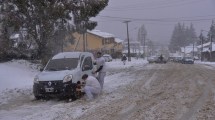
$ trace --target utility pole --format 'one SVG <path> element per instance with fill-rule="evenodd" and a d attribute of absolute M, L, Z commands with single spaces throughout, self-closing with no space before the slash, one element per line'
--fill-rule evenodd
<path fill-rule="evenodd" d="M 186 57 L 185 46 L 184 47 L 184 57 Z"/>
<path fill-rule="evenodd" d="M 203 54 L 202 56 L 203 48 L 203 36 L 202 31 L 204 30 L 201 30 L 201 36 L 200 34 L 201 39 L 200 37 L 201 41 L 201 63 L 203 60 L 202 58 Z"/>
<path fill-rule="evenodd" d="M 197 37 L 192 37 L 193 39 L 192 38 L 193 44 L 193 60 L 195 56 L 195 47 L 197 43 L 195 41 L 199 38 Z"/>
<path fill-rule="evenodd" d="M 211 30 L 209 34 L 210 36 L 210 62 L 212 62 L 212 34 Z"/>
<path fill-rule="evenodd" d="M 215 55 L 212 55 L 213 49 L 213 39 L 214 35 L 213 37 L 214 33 L 213 35 L 214 26 L 214 24 L 215 26 L 214 21 L 212 21 L 212 30 L 210 32 L 211 45 L 210 54 L 211 55 L 210 58 L 211 56 L 210 62 L 214 61 L 213 60 L 213 56 Z"/>
<path fill-rule="evenodd" d="M 209 45 L 210 54 L 210 59 L 209 60 L 211 63 L 212 59 L 212 32 L 211 31 L 201 30 L 201 32 L 203 31 L 208 32 L 210 41 L 210 47 Z M 201 33 L 201 34 L 202 34 L 203 33 Z"/>
<path fill-rule="evenodd" d="M 62 39 L 61 46 L 61 52 L 65 51 L 64 50 L 64 43 L 65 35 L 63 31 L 63 28 L 64 24 L 62 18 L 61 20 L 61 29 L 60 34 Z"/>
<path fill-rule="evenodd" d="M 85 49 L 85 30 L 83 33 L 83 52 L 87 51 Z"/>
<path fill-rule="evenodd" d="M 193 43 L 193 60 L 194 58 L 194 41 Z"/>
<path fill-rule="evenodd" d="M 88 51 L 88 35 L 87 37 L 88 33 L 86 29 L 85 38 L 85 51 Z"/>
<path fill-rule="evenodd" d="M 131 61 L 130 52 L 130 45 L 129 36 L 128 27 L 128 23 L 132 21 L 125 21 L 122 23 L 126 23 L 127 29 L 127 33 L 128 45 L 128 61 Z"/>
<path fill-rule="evenodd" d="M 86 50 L 86 42 L 85 38 L 86 34 L 85 36 L 86 32 L 85 24 L 86 26 L 85 21 L 82 22 L 82 28 L 83 26 L 82 30 L 83 28 L 83 52 L 87 51 Z"/>
<path fill-rule="evenodd" d="M 146 38 L 146 34 L 144 32 L 144 46 L 143 47 L 144 51 L 143 49 L 144 53 L 144 60 L 146 57 L 146 53 L 145 49 L 146 45 L 145 46 L 146 41 L 145 43 Z"/>

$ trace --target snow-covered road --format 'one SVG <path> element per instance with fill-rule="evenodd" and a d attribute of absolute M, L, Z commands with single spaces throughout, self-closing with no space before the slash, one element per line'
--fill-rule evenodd
<path fill-rule="evenodd" d="M 63 101 L 59 101 L 54 99 L 48 101 L 40 100 L 39 101 L 35 100 L 32 94 L 32 85 L 24 88 L 17 87 L 13 89 L 9 89 L 1 91 L 0 115 L 0 119 L 5 120 L 81 120 L 126 120 L 154 120 L 158 119 L 175 120 L 199 120 L 206 119 L 211 120 L 215 119 L 215 76 L 214 72 L 215 70 L 213 66 L 199 64 L 189 65 L 171 63 L 165 64 L 146 64 L 146 61 L 140 60 L 131 60 L 133 61 L 124 66 L 120 61 L 114 61 L 108 64 L 109 70 L 105 79 L 104 91 L 100 97 L 93 101 L 87 102 L 82 99 L 72 102 L 67 103 Z"/>

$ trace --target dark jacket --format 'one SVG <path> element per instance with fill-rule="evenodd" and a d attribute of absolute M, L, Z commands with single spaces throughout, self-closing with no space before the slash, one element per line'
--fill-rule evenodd
<path fill-rule="evenodd" d="M 127 57 L 126 56 L 122 56 L 122 61 L 127 60 Z"/>

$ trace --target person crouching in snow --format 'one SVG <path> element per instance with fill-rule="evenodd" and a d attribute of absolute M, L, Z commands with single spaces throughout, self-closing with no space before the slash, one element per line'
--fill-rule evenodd
<path fill-rule="evenodd" d="M 85 82 L 85 84 L 84 91 L 87 97 L 87 100 L 92 100 L 97 97 L 100 93 L 101 92 L 101 88 L 100 84 L 96 78 L 92 76 L 87 76 L 89 75 L 85 74 L 82 76 L 82 78 Z"/>

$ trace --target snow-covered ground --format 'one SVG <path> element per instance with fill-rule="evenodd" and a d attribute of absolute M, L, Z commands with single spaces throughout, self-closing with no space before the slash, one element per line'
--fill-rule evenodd
<path fill-rule="evenodd" d="M 37 68 L 39 66 L 28 62 L 24 60 L 12 60 L 12 61 L 4 63 L 0 63 L 0 92 L 8 89 L 12 89 L 25 87 L 29 87 L 33 85 L 33 79 L 35 75 L 39 72 Z M 107 67 L 112 69 L 116 68 L 120 69 L 121 68 L 128 68 L 132 66 L 137 66 L 142 64 L 146 64 L 148 62 L 145 60 L 141 59 L 135 60 L 137 59 L 132 59 L 131 62 L 126 62 L 126 65 L 123 65 L 122 61 L 118 60 L 120 59 L 115 59 L 111 62 L 107 62 Z M 215 66 L 215 62 L 207 62 L 195 61 L 195 64 L 203 64 L 211 66 Z M 108 79 L 110 78 L 105 78 Z M 108 82 L 107 80 L 106 82 Z"/>
<path fill-rule="evenodd" d="M 196 64 L 203 64 L 210 65 L 214 65 L 215 67 L 215 62 L 207 62 L 195 61 Z"/>
<path fill-rule="evenodd" d="M 55 119 L 59 120 L 64 119 L 75 119 L 85 114 L 90 113 L 89 111 L 93 111 L 97 108 L 103 105 L 108 104 L 112 101 L 119 99 L 122 99 L 123 89 L 127 85 L 135 80 L 141 79 L 143 78 L 138 78 L 130 71 L 140 69 L 140 71 L 144 70 L 144 66 L 148 63 L 146 60 L 140 59 L 133 59 L 125 65 L 118 59 L 111 62 L 107 62 L 108 70 L 107 74 L 105 78 L 104 89 L 103 94 L 99 97 L 100 98 L 90 102 L 86 102 L 82 99 L 74 102 L 66 103 L 63 101 L 52 100 L 48 101 L 40 100 L 42 101 L 35 101 L 32 93 L 33 79 L 35 75 L 39 72 L 38 65 L 32 64 L 26 61 L 22 60 L 14 60 L 10 62 L 0 63 L 0 120 L 51 120 Z M 150 89 L 150 85 L 157 76 L 155 72 L 147 81 L 144 86 L 147 90 Z M 195 64 L 203 64 L 211 69 L 215 67 L 215 63 L 207 62 L 202 62 L 196 61 Z M 154 70 L 155 65 L 146 66 L 146 68 L 150 70 L 150 66 Z M 157 65 L 160 69 L 165 69 L 165 66 Z M 122 88 L 120 92 L 116 92 L 116 90 Z M 144 75 L 140 75 L 144 78 Z"/>
<path fill-rule="evenodd" d="M 39 73 L 38 65 L 32 64 L 26 61 L 22 60 L 15 60 L 8 62 L 4 63 L 0 63 L 0 119 L 4 120 L 33 119 L 51 119 L 56 117 L 56 111 L 61 111 L 60 108 L 66 104 L 60 102 L 52 101 L 48 101 L 48 104 L 42 103 L 39 105 L 34 106 L 28 103 L 29 101 L 33 101 L 34 99 L 32 92 L 33 80 L 34 76 Z M 122 65 L 124 64 L 119 59 L 115 59 L 111 62 L 106 62 L 107 66 L 109 70 L 105 78 L 104 89 L 104 94 L 109 94 L 113 91 L 119 87 L 132 82 L 132 79 L 128 79 L 135 76 L 130 75 L 126 75 L 126 72 L 121 71 L 121 69 L 125 71 L 131 67 L 136 67 L 145 65 L 148 61 L 141 59 L 132 59 L 131 62 L 126 62 L 126 65 Z M 17 101 L 13 98 L 20 99 L 26 98 L 28 100 L 20 102 L 26 102 L 26 105 L 20 106 L 22 110 L 16 109 L 8 111 L 3 110 L 12 102 L 17 102 L 17 104 L 24 104 Z M 70 118 L 75 118 L 83 113 L 82 109 L 87 107 L 83 105 L 78 106 L 80 107 L 76 107 L 76 109 L 71 111 L 71 115 Z M 111 96 L 106 96 L 105 98 L 101 98 L 105 101 L 108 101 L 114 98 L 116 99 L 121 96 L 112 94 Z M 50 104 L 56 104 L 51 107 L 50 108 Z M 89 106 L 86 108 L 93 108 L 93 106 Z M 26 117 L 26 114 L 33 114 L 31 115 Z M 49 111 L 48 114 L 43 111 Z M 129 76 L 125 78 L 121 76 Z M 42 117 L 37 117 L 38 114 Z M 36 107 L 33 110 L 32 107 Z M 35 110 L 35 115 L 34 113 Z"/>
<path fill-rule="evenodd" d="M 4 63 L 0 63 L 0 92 L 9 89 L 20 88 L 24 87 L 28 87 L 33 85 L 33 79 L 35 75 L 39 73 L 38 69 L 38 65 L 33 64 L 28 62 L 24 60 L 12 60 L 12 61 Z M 122 61 L 119 60 L 119 59 L 115 59 L 111 62 L 106 62 L 108 69 L 111 68 L 111 69 L 118 68 L 127 68 L 133 66 L 138 66 L 139 64 L 143 64 L 147 63 L 146 61 L 142 59 L 136 60 L 137 59 L 132 59 L 131 62 L 127 62 L 126 65 L 123 65 Z"/>

